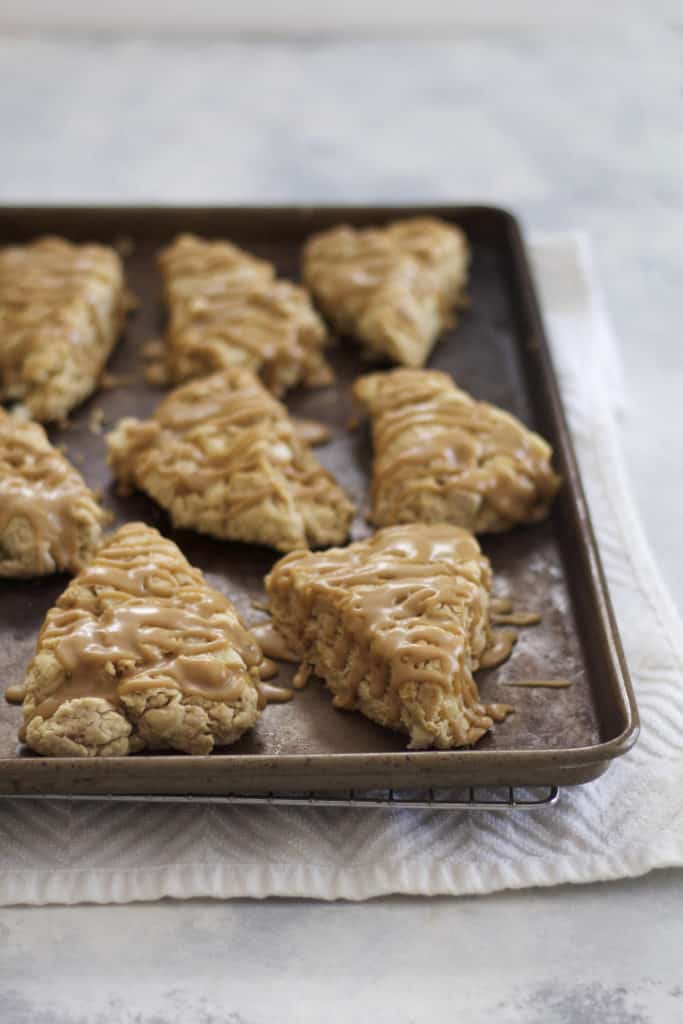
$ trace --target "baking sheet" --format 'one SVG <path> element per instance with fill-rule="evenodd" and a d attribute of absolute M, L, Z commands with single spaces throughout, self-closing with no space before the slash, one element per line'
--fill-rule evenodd
<path fill-rule="evenodd" d="M 122 245 L 129 285 L 140 301 L 108 366 L 109 373 L 133 380 L 98 393 L 73 414 L 69 426 L 50 430 L 120 522 L 143 518 L 176 542 L 213 585 L 229 595 L 249 624 L 264 619 L 250 601 L 263 595 L 262 579 L 278 556 L 269 549 L 214 540 L 171 528 L 166 513 L 143 495 L 118 497 L 106 463 L 104 434 L 122 415 L 149 416 L 164 394 L 143 381 L 143 344 L 163 333 L 164 316 L 156 258 L 158 247 L 182 229 L 227 238 L 274 262 L 283 276 L 298 277 L 302 241 L 309 233 L 336 222 L 379 223 L 398 216 L 432 212 L 458 222 L 467 231 L 473 251 L 469 308 L 437 344 L 428 365 L 447 371 L 474 396 L 502 406 L 545 435 L 556 449 L 555 464 L 566 481 L 548 522 L 481 540 L 493 564 L 495 594 L 514 597 L 516 607 L 544 612 L 540 625 L 523 629 L 511 659 L 501 667 L 477 674 L 482 699 L 513 703 L 516 712 L 469 751 L 406 752 L 406 737 L 383 729 L 356 713 L 336 711 L 322 683 L 315 679 L 289 703 L 268 706 L 255 729 L 227 750 L 204 758 L 155 753 L 90 761 L 39 758 L 16 744 L 20 708 L 0 707 L 0 792 L 125 793 L 250 793 L 413 785 L 568 784 L 592 779 L 637 736 L 637 715 L 599 564 L 516 223 L 507 213 L 492 208 L 437 209 L 253 210 L 0 210 L 0 244 L 50 232 Z M 329 423 L 333 439 L 316 453 L 359 505 L 352 536 L 364 536 L 372 450 L 367 423 L 350 433 L 352 380 L 367 368 L 354 341 L 341 338 L 330 354 L 338 376 L 334 388 L 291 392 L 286 401 L 292 413 Z M 69 581 L 63 576 L 28 582 L 0 581 L 0 679 L 5 686 L 21 680 L 45 613 Z M 505 687 L 506 679 L 569 678 L 573 686 L 559 690 Z M 294 668 L 285 666 L 278 681 L 288 682 Z M 103 434 L 92 429 L 101 409 Z"/>

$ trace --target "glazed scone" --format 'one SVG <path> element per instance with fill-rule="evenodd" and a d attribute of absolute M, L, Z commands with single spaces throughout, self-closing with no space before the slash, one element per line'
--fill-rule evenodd
<path fill-rule="evenodd" d="M 134 486 L 146 492 L 169 512 L 175 526 L 192 528 L 215 537 L 269 545 L 281 551 L 340 543 L 346 539 L 354 509 L 331 475 L 321 467 L 283 407 L 249 370 L 231 369 L 192 381 L 170 392 L 150 421 L 140 421 L 130 418 L 122 420 L 108 437 L 109 461 L 124 492 Z"/>
<path fill-rule="evenodd" d="M 340 332 L 354 336 L 362 342 L 370 355 L 384 356 L 399 364 L 416 367 L 424 365 L 440 333 L 455 322 L 454 309 L 463 304 L 469 259 L 469 248 L 464 234 L 459 228 L 439 220 L 425 217 L 397 221 L 383 228 L 355 229 L 344 225 L 313 236 L 307 243 L 304 252 L 303 278 L 322 310 Z"/>
<path fill-rule="evenodd" d="M 93 393 L 108 358 L 116 343 L 130 299 L 125 290 L 121 259 L 112 248 L 92 244 L 77 245 L 56 237 L 45 237 L 28 244 L 0 248 L 0 401 L 22 403 L 34 419 L 46 422 L 65 419 L 70 410 Z"/>
<path fill-rule="evenodd" d="M 49 441 L 43 428 L 37 423 L 17 419 L 0 410 L 0 577 L 36 577 L 63 571 L 76 572 L 86 564 L 100 543 L 105 514 L 79 473 Z"/>
<path fill-rule="evenodd" d="M 306 291 L 293 283 L 276 278 L 274 266 L 225 241 L 209 241 L 184 233 L 160 253 L 168 315 L 166 346 L 168 377 L 174 384 L 232 367 L 249 369 L 260 375 L 267 388 L 279 396 L 298 384 L 314 387 L 332 382 L 332 374 L 322 352 L 329 338 L 324 324 L 313 307 Z"/>
<path fill-rule="evenodd" d="M 288 646 L 325 681 L 338 708 L 356 709 L 380 725 L 409 734 L 411 748 L 453 748 L 474 743 L 511 710 L 507 705 L 481 703 L 473 673 L 492 640 L 489 618 L 490 566 L 472 535 L 457 527 L 442 524 L 401 526 L 382 530 L 367 540 L 319 553 L 294 552 L 279 561 L 265 580 L 274 627 Z"/>
<path fill-rule="evenodd" d="M 477 533 L 503 531 L 518 524 L 535 522 L 545 517 L 561 482 L 551 465 L 552 449 L 540 436 L 526 428 L 518 419 L 491 404 L 479 402 L 457 387 L 449 375 L 438 371 L 399 369 L 358 378 L 354 386 L 354 396 L 371 414 L 374 449 L 371 520 L 378 526 L 412 522 L 450 522 Z"/>
<path fill-rule="evenodd" d="M 230 601 L 206 583 L 200 571 L 188 563 L 177 546 L 143 523 L 126 524 L 107 540 L 89 566 L 75 578 L 46 616 L 26 678 L 21 738 L 33 751 L 49 756 L 86 757 L 129 754 L 142 749 L 171 749 L 192 754 L 209 754 L 214 747 L 233 743 L 257 721 L 260 647 L 242 623 Z"/>

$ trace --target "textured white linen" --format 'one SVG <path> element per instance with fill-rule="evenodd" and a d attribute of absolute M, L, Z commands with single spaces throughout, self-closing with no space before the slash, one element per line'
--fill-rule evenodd
<path fill-rule="evenodd" d="M 515 814 L 242 807 L 0 800 L 0 903 L 123 902 L 164 898 L 289 896 L 360 899 L 387 893 L 436 894 L 482 893 L 498 889 L 635 876 L 656 867 L 683 865 L 683 630 L 674 606 L 661 581 L 641 529 L 625 475 L 614 418 L 625 397 L 619 357 L 595 282 L 588 244 L 578 236 L 557 235 L 534 240 L 532 256 L 567 411 L 641 713 L 642 733 L 636 748 L 593 784 L 563 792 L 557 807 Z"/>

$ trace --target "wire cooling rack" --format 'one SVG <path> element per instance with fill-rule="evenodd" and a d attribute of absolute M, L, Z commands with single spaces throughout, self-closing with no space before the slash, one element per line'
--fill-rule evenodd
<path fill-rule="evenodd" d="M 53 799 L 83 801 L 96 801 L 103 800 L 142 803 L 224 804 L 258 806 L 383 808 L 443 811 L 472 810 L 490 811 L 529 810 L 553 805 L 559 800 L 559 786 L 529 788 L 507 787 L 469 787 L 454 789 L 401 790 L 345 791 L 338 794 L 311 792 L 286 794 L 166 795 L 121 795 L 117 794 L 85 795 L 66 794 L 38 796 L 34 794 L 9 794 L 3 799 Z"/>

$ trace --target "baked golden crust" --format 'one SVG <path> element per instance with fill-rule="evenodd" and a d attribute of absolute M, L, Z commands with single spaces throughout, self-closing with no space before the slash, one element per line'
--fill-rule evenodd
<path fill-rule="evenodd" d="M 92 393 L 118 337 L 127 303 L 121 260 L 113 249 L 97 245 L 76 245 L 57 237 L 46 237 L 25 245 L 0 248 L 0 400 L 22 403 L 36 420 L 51 421 L 64 419 L 71 409 Z"/>
<path fill-rule="evenodd" d="M 412 218 L 394 222 L 383 228 L 359 229 L 340 226 L 313 236 L 305 245 L 303 277 L 320 307 L 338 331 L 358 337 L 370 354 L 389 357 L 393 362 L 417 368 L 424 364 L 438 336 L 447 325 L 454 323 L 454 309 L 463 303 L 469 258 L 467 241 L 461 229 L 433 218 Z"/>
<path fill-rule="evenodd" d="M 258 679 L 262 656 L 259 646 L 242 624 L 230 601 L 207 585 L 200 571 L 190 566 L 177 546 L 143 523 L 130 523 L 110 537 L 87 568 L 74 579 L 47 615 L 25 681 L 22 738 L 36 752 L 50 756 L 85 756 L 124 755 L 143 749 L 171 749 L 194 754 L 208 754 L 214 746 L 234 743 L 258 718 Z"/>
<path fill-rule="evenodd" d="M 489 621 L 490 567 L 472 535 L 457 527 L 442 524 L 402 526 L 381 530 L 367 540 L 319 553 L 294 552 L 279 561 L 265 580 L 273 623 L 286 645 L 326 681 L 338 708 L 355 709 L 382 725 L 409 734 L 411 748 L 451 748 L 474 743 L 511 709 L 505 704 L 481 704 L 473 673 L 492 640 Z"/>
<path fill-rule="evenodd" d="M 257 258 L 226 241 L 207 241 L 185 233 L 159 254 L 169 315 L 166 338 L 168 377 L 175 383 L 229 368 L 246 368 L 258 373 L 268 389 L 278 396 L 298 384 L 314 387 L 332 382 L 332 373 L 322 353 L 328 338 L 326 329 L 304 289 L 288 281 L 276 279 L 273 265 Z"/>
<path fill-rule="evenodd" d="M 76 572 L 84 566 L 100 543 L 105 514 L 79 473 L 49 441 L 40 424 L 11 417 L 0 408 L 0 577 L 35 577 L 63 571 Z"/>
<path fill-rule="evenodd" d="M 346 539 L 354 509 L 330 474 L 320 466 L 284 408 L 249 370 L 231 369 L 199 379 L 177 388 L 163 401 L 150 421 L 123 419 L 108 437 L 109 461 L 123 488 L 140 487 L 169 511 L 175 526 L 188 527 L 217 537 L 265 544 L 283 551 L 342 542 Z"/>
<path fill-rule="evenodd" d="M 354 396 L 371 414 L 374 449 L 371 520 L 379 526 L 411 522 L 450 522 L 478 533 L 499 531 L 545 518 L 561 481 L 551 466 L 552 448 L 538 435 L 526 428 L 519 420 L 495 406 L 475 400 L 455 385 L 450 375 L 437 371 L 401 369 L 359 377 L 354 386 Z"/>

